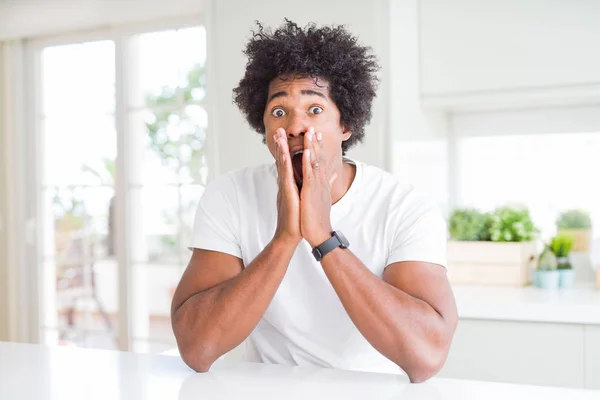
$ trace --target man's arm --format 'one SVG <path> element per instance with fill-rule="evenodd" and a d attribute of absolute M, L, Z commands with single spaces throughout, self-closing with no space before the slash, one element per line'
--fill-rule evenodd
<path fill-rule="evenodd" d="M 274 138 L 277 143 L 276 165 L 278 174 L 277 225 L 273 239 L 245 269 L 240 258 L 220 252 L 195 249 L 189 264 L 174 294 L 171 312 L 173 329 L 182 358 L 195 371 L 207 371 L 217 358 L 239 345 L 251 333 L 262 317 L 275 294 L 286 272 L 291 259 L 301 239 L 299 213 L 299 195 L 293 172 L 285 129 L 279 128 Z M 225 236 L 232 242 L 236 236 L 230 232 L 223 234 L 221 229 L 214 226 L 213 218 L 209 218 L 201 203 L 195 223 L 199 230 L 205 231 L 203 240 L 211 241 L 215 236 Z M 212 210 L 222 210 L 219 204 L 228 200 L 217 192 L 211 192 L 208 202 Z"/>
<path fill-rule="evenodd" d="M 375 349 L 394 362 L 406 372 L 412 382 L 423 382 L 437 373 L 445 362 L 457 324 L 458 318 L 454 297 L 443 266 L 427 263 L 412 261 L 400 262 L 389 265 L 384 272 L 382 280 L 365 267 L 359 259 L 348 249 L 337 248 L 325 256 L 321 262 L 323 269 L 350 317 L 359 330 Z"/>
<path fill-rule="evenodd" d="M 275 238 L 244 270 L 241 259 L 224 253 L 195 249 L 188 266 L 174 294 L 171 312 L 173 328 L 182 359 L 193 369 L 199 372 L 208 371 L 211 366 L 220 356 L 233 349 L 246 339 L 260 320 L 271 301 L 284 276 L 296 245 Z"/>

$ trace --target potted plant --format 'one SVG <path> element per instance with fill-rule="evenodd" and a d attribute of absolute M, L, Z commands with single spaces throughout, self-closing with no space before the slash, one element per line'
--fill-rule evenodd
<path fill-rule="evenodd" d="M 592 239 L 592 227 L 590 215 L 587 211 L 582 210 L 572 209 L 561 213 L 557 219 L 556 223 L 557 227 L 557 233 L 570 236 L 574 239 L 572 251 L 579 252 L 585 252 L 589 251 L 591 239 Z"/>
<path fill-rule="evenodd" d="M 534 239 L 536 230 L 527 209 L 516 207 L 502 207 L 497 209 L 492 213 L 485 213 L 472 208 L 460 209 L 453 212 L 449 220 L 449 230 L 451 239 L 448 243 L 448 274 L 452 283 L 467 284 L 516 285 L 526 285 L 531 281 L 532 263 L 536 258 L 537 251 Z"/>
<path fill-rule="evenodd" d="M 534 277 L 533 282 L 535 286 L 545 289 L 555 289 L 559 288 L 560 274 L 557 268 L 557 259 L 553 252 L 549 246 L 545 246 L 543 251 L 538 258 L 537 268 L 534 272 Z"/>
<path fill-rule="evenodd" d="M 497 242 L 527 242 L 533 240 L 536 231 L 527 208 L 502 207 L 497 209 L 492 216 L 491 223 L 489 229 L 489 235 L 492 241 Z"/>
<path fill-rule="evenodd" d="M 467 208 L 465 209 L 458 209 L 454 211 L 449 220 L 449 228 L 451 239 L 459 241 L 473 241 L 488 240 L 483 238 L 487 233 L 490 216 L 473 208 Z"/>
<path fill-rule="evenodd" d="M 569 253 L 573 246 L 574 241 L 571 236 L 563 235 L 558 235 L 552 238 L 549 246 L 556 258 L 557 264 L 557 269 L 560 275 L 559 284 L 560 287 L 565 288 L 572 287 L 574 283 L 575 273 L 569 260 Z"/>

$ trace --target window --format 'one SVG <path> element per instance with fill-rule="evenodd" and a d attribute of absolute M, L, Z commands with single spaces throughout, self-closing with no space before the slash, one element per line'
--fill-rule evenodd
<path fill-rule="evenodd" d="M 153 352 L 159 352 L 175 346 L 170 323 L 170 304 L 173 293 L 190 255 L 186 247 L 190 237 L 196 204 L 202 193 L 208 174 L 205 146 L 208 118 L 204 103 L 206 92 L 204 68 L 206 57 L 206 31 L 201 25 L 182 29 L 113 37 L 107 35 L 107 39 L 70 44 L 40 46 L 38 50 L 41 105 L 37 132 L 42 149 L 41 169 L 43 173 L 37 195 L 43 215 L 43 234 L 39 246 L 43 251 L 40 279 L 42 290 L 40 321 L 41 337 L 44 343 Z M 117 244 L 117 229 L 123 225 L 129 233 L 126 251 Z M 125 296 L 131 298 L 131 306 L 121 310 L 119 299 Z M 118 199 L 126 199 L 124 213 L 118 213 Z M 127 279 L 126 293 L 120 292 L 119 279 Z M 123 154 L 123 163 L 117 163 L 117 154 Z M 125 322 L 130 328 L 124 331 L 119 327 Z M 117 184 L 122 179 L 126 185 Z"/>
<path fill-rule="evenodd" d="M 425 193 L 438 203 L 443 210 L 447 212 L 448 204 L 448 147 L 447 140 L 443 139 L 429 139 L 431 140 L 395 141 L 393 145 L 393 159 L 392 170 L 394 174 L 400 178 L 403 183 L 413 185 L 419 190 Z"/>
<path fill-rule="evenodd" d="M 600 226 L 600 193 L 598 189 L 598 171 L 600 171 L 600 133 L 567 133 L 563 134 L 538 134 L 461 138 L 459 144 L 459 176 L 461 205 L 476 207 L 487 210 L 509 203 L 523 204 L 529 207 L 534 221 L 545 239 L 555 233 L 555 222 L 559 212 L 574 208 L 585 209 L 592 213 L 593 225 Z"/>
<path fill-rule="evenodd" d="M 118 319 L 113 316 L 117 313 L 118 296 L 114 290 L 108 290 L 107 285 L 117 286 L 117 269 L 109 223 L 114 196 L 114 163 L 117 154 L 115 120 L 115 47 L 112 41 L 93 42 L 44 48 L 41 53 L 42 76 L 40 130 L 43 158 L 41 197 L 44 212 L 43 259 L 42 327 L 46 343 L 74 344 L 94 347 L 117 348 L 115 333 Z"/>

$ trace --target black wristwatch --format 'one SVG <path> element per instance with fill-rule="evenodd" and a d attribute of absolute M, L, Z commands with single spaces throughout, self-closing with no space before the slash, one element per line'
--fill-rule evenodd
<path fill-rule="evenodd" d="M 327 240 L 318 246 L 312 249 L 312 253 L 317 261 L 321 261 L 321 260 L 326 254 L 339 247 L 344 249 L 349 247 L 349 243 L 343 234 L 339 231 L 332 232 L 332 237 Z"/>

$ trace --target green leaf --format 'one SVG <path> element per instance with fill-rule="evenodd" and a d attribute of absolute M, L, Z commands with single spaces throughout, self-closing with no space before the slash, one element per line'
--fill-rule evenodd
<path fill-rule="evenodd" d="M 587 211 L 574 209 L 572 210 L 568 210 L 560 214 L 556 222 L 558 229 L 590 229 L 592 225 L 590 215 Z"/>
<path fill-rule="evenodd" d="M 531 219 L 530 214 L 528 209 L 524 207 L 500 207 L 495 210 L 489 229 L 491 236 L 491 240 L 497 242 L 522 242 L 532 240 L 537 231 Z"/>
<path fill-rule="evenodd" d="M 449 229 L 451 237 L 455 240 L 464 241 L 470 241 L 489 240 L 489 234 L 488 229 L 490 216 L 475 209 L 468 209 L 458 209 L 454 211 L 449 220 Z"/>
<path fill-rule="evenodd" d="M 146 123 L 150 148 L 160 157 L 164 165 L 175 165 L 175 169 L 179 170 L 181 174 L 191 176 L 197 181 L 201 181 L 200 171 L 205 161 L 205 154 L 204 150 L 205 132 L 201 128 L 181 130 L 179 110 L 173 110 L 155 109 L 161 106 L 178 104 L 178 93 L 182 93 L 185 104 L 193 101 L 193 91 L 205 87 L 205 71 L 203 65 L 197 64 L 186 74 L 186 84 L 180 88 L 163 87 L 159 95 L 149 95 L 146 99 L 146 104 L 153 114 Z M 176 140 L 170 137 L 168 132 L 176 128 L 180 135 Z M 190 150 L 191 154 L 187 155 Z"/>
<path fill-rule="evenodd" d="M 570 236 L 566 235 L 557 235 L 551 239 L 549 246 L 552 251 L 556 257 L 567 257 L 572 249 L 574 242 L 574 238 Z"/>

